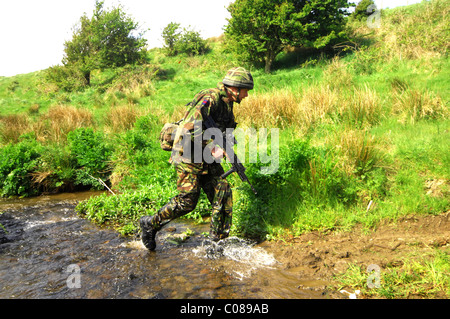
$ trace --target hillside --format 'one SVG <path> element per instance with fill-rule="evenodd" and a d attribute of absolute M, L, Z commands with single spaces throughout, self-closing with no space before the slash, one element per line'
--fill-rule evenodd
<path fill-rule="evenodd" d="M 385 222 L 394 222 L 412 215 L 424 217 L 444 214 L 449 211 L 449 117 L 450 82 L 448 12 L 448 1 L 434 0 L 382 12 L 380 28 L 371 30 L 364 22 L 350 21 L 347 28 L 352 40 L 337 46 L 333 53 L 291 48 L 277 58 L 272 74 L 252 66 L 256 86 L 248 98 L 234 110 L 240 129 L 279 129 L 279 137 L 269 133 L 267 142 L 272 160 L 277 160 L 277 170 L 272 174 L 262 174 L 260 168 L 267 166 L 260 157 L 254 162 L 246 162 L 248 177 L 258 191 L 258 197 L 234 175 L 230 177 L 234 190 L 233 234 L 264 240 L 288 240 L 313 232 L 322 233 L 348 231 L 356 227 L 369 232 Z M 173 170 L 167 162 L 170 154 L 160 149 L 157 139 L 163 123 L 180 119 L 185 104 L 201 89 L 215 87 L 227 69 L 240 63 L 224 50 L 220 39 L 210 39 L 211 50 L 203 56 L 166 56 L 161 49 L 149 50 L 150 64 L 95 72 L 90 87 L 70 92 L 61 90 L 45 78 L 46 70 L 0 79 L 0 195 L 5 196 L 32 196 L 47 192 L 61 192 L 85 189 L 105 189 L 99 178 L 108 184 L 118 195 L 112 196 L 106 194 L 81 203 L 77 210 L 95 223 L 114 227 L 124 234 L 136 232 L 138 218 L 144 214 L 151 214 L 176 193 Z M 208 215 L 208 201 L 203 196 L 198 207 L 189 217 L 199 220 Z M 438 249 L 448 249 L 448 245 L 439 245 Z"/>

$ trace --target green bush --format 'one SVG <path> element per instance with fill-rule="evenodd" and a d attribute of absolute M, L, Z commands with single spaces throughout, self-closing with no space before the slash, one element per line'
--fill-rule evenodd
<path fill-rule="evenodd" d="M 123 234 L 130 233 L 137 228 L 129 226 L 136 224 L 140 216 L 147 215 L 152 215 L 155 207 L 162 204 L 159 198 L 163 190 L 157 185 L 155 186 L 148 186 L 138 190 L 125 192 L 114 196 L 106 193 L 81 202 L 76 206 L 76 211 L 91 221 L 98 224 L 110 226 L 115 228 Z"/>
<path fill-rule="evenodd" d="M 79 91 L 83 89 L 88 85 L 83 73 L 80 70 L 76 64 L 72 65 L 61 66 L 59 65 L 48 68 L 45 72 L 45 81 L 49 83 L 55 84 L 59 89 L 66 92 L 70 92 Z"/>
<path fill-rule="evenodd" d="M 10 144 L 0 149 L 0 191 L 1 196 L 22 196 L 24 197 L 36 194 L 36 189 L 32 187 L 32 178 L 30 173 L 33 172 L 38 165 L 40 157 L 42 153 L 42 147 L 36 141 L 27 139 L 16 144 Z"/>
<path fill-rule="evenodd" d="M 37 192 L 73 191 L 75 189 L 74 182 L 76 163 L 70 156 L 68 148 L 60 144 L 52 144 L 50 145 L 46 145 L 44 150 L 39 160 L 39 164 L 33 173 L 33 182 Z"/>
<path fill-rule="evenodd" d="M 195 31 L 191 30 L 184 29 L 184 31 L 180 39 L 176 45 L 176 50 L 181 53 L 185 53 L 191 56 L 196 55 L 204 54 L 208 50 L 206 41 L 202 39 L 199 33 Z"/>
<path fill-rule="evenodd" d="M 264 238 L 270 227 L 290 227 L 297 218 L 296 212 L 299 207 L 326 207 L 347 206 L 355 203 L 357 199 L 357 182 L 336 168 L 336 164 L 330 151 L 311 146 L 309 141 L 297 140 L 286 146 L 281 146 L 279 155 L 280 161 L 278 170 L 274 174 L 268 175 L 261 174 L 261 167 L 266 165 L 259 163 L 248 165 L 247 175 L 258 191 L 257 197 L 244 185 L 238 188 L 238 196 L 236 196 L 234 230 L 243 235 L 260 239 Z"/>
<path fill-rule="evenodd" d="M 198 32 L 184 28 L 182 32 L 179 31 L 180 24 L 171 22 L 166 27 L 163 31 L 162 36 L 165 42 L 166 46 L 167 54 L 170 56 L 174 56 L 182 53 L 190 55 L 190 56 L 203 54 L 207 52 L 208 48 L 207 41 L 201 38 L 200 34 Z"/>
<path fill-rule="evenodd" d="M 76 169 L 75 185 L 91 186 L 102 190 L 103 186 L 96 178 L 104 178 L 108 176 L 110 172 L 110 168 L 108 164 L 111 156 L 111 148 L 105 141 L 104 137 L 101 132 L 96 132 L 91 128 L 80 128 L 68 133 L 67 137 L 70 153 L 76 163 L 77 171 Z"/>
<path fill-rule="evenodd" d="M 126 187 L 135 187 L 139 185 L 157 183 L 162 183 L 174 176 L 174 170 L 170 168 L 168 161 L 170 154 L 162 150 L 156 137 L 158 133 L 155 132 L 155 126 L 158 131 L 159 129 L 156 118 L 150 115 L 138 118 L 135 123 L 133 128 L 129 130 L 117 135 L 115 139 L 115 146 L 114 151 L 111 157 L 111 161 L 114 168 L 113 172 L 114 178 L 120 180 L 120 184 L 122 184 Z"/>

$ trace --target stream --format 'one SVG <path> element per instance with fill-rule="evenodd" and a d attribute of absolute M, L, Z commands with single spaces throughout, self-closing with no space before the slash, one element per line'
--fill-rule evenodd
<path fill-rule="evenodd" d="M 0 298 L 5 299 L 205 299 L 313 299 L 330 298 L 326 290 L 326 283 L 318 280 L 307 280 L 294 270 L 285 269 L 275 256 L 266 252 L 264 248 L 268 243 L 256 244 L 234 236 L 215 244 L 206 239 L 201 233 L 209 231 L 209 224 L 197 224 L 189 220 L 179 219 L 172 222 L 158 233 L 156 251 L 148 252 L 139 239 L 123 237 L 113 230 L 96 226 L 87 220 L 77 216 L 74 210 L 77 202 L 97 194 L 92 192 L 71 193 L 16 200 L 0 200 L 0 245 Z M 194 232 L 185 242 L 177 243 L 172 240 L 175 234 L 185 233 L 188 229 Z"/>

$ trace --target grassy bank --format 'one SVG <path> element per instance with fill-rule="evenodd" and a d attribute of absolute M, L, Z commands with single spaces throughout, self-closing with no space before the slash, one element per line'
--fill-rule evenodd
<path fill-rule="evenodd" d="M 236 108 L 236 117 L 241 128 L 279 128 L 279 170 L 273 175 L 258 174 L 261 163 L 248 163 L 250 177 L 264 195 L 252 199 L 247 188 L 235 179 L 237 208 L 235 230 L 245 235 L 277 237 L 281 233 L 295 235 L 311 229 L 347 229 L 357 222 L 371 227 L 384 218 L 394 218 L 412 213 L 438 213 L 448 209 L 448 109 L 449 91 L 448 33 L 445 28 L 445 8 L 443 0 L 383 11 L 381 28 L 371 30 L 362 22 L 352 21 L 348 26 L 353 40 L 342 45 L 345 49 L 332 56 L 313 51 L 289 50 L 278 57 L 273 74 L 265 74 L 262 69 L 252 69 L 256 84 L 249 98 Z M 238 62 L 223 50 L 220 38 L 210 42 L 211 50 L 206 55 L 191 57 L 185 56 L 167 57 L 160 48 L 149 51 L 151 64 L 94 72 L 91 87 L 66 92 L 47 80 L 46 70 L 13 77 L 0 79 L 1 115 L 0 137 L 2 142 L 1 191 L 3 196 L 27 196 L 39 193 L 103 187 L 98 178 L 102 179 L 119 192 L 145 191 L 158 185 L 167 188 L 173 173 L 166 173 L 168 153 L 159 149 L 157 138 L 161 125 L 170 120 L 177 120 L 183 112 L 184 105 L 199 89 L 215 86 L 229 67 Z M 164 202 L 168 196 L 162 199 L 155 191 L 155 202 Z"/>
<path fill-rule="evenodd" d="M 450 67 L 448 57 L 449 36 L 446 19 L 448 11 L 445 1 L 432 1 L 383 12 L 380 29 L 370 29 L 362 22 L 350 22 L 348 28 L 352 39 L 332 55 L 316 51 L 288 50 L 278 57 L 273 74 L 266 74 L 262 69 L 252 68 L 256 86 L 247 99 L 235 109 L 240 128 L 280 128 L 279 145 L 270 151 L 280 159 L 278 169 L 273 175 L 262 174 L 260 168 L 268 165 L 260 161 L 246 164 L 248 176 L 258 191 L 258 197 L 234 175 L 229 178 L 234 187 L 234 205 L 233 234 L 260 239 L 285 239 L 315 230 L 326 232 L 348 230 L 359 223 L 369 230 L 384 220 L 392 220 L 411 214 L 439 214 L 449 210 L 449 109 Z M 203 56 L 166 56 L 161 49 L 149 50 L 150 65 L 93 72 L 91 87 L 67 93 L 47 81 L 44 71 L 0 79 L 0 192 L 2 196 L 30 196 L 42 193 L 104 188 L 100 180 L 106 182 L 116 195 L 106 194 L 81 203 L 78 207 L 79 212 L 98 224 L 113 226 L 125 235 L 137 231 L 137 221 L 140 216 L 153 213 L 176 193 L 174 171 L 167 162 L 170 154 L 161 150 L 157 140 L 162 125 L 170 120 L 178 120 L 182 115 L 183 107 L 199 90 L 217 85 L 228 68 L 239 63 L 223 49 L 220 40 L 210 41 L 212 50 Z M 208 201 L 202 197 L 197 210 L 188 216 L 199 220 L 208 214 Z"/>

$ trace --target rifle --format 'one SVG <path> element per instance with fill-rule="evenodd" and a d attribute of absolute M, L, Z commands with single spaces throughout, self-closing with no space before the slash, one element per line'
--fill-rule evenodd
<path fill-rule="evenodd" d="M 223 142 L 221 145 L 225 146 L 226 151 L 226 155 L 230 161 L 232 166 L 230 170 L 221 175 L 221 178 L 226 179 L 226 177 L 235 172 L 237 173 L 241 180 L 241 181 L 246 182 L 250 185 L 255 195 L 257 195 L 257 192 L 249 180 L 245 173 L 246 169 L 238 158 L 234 151 L 234 144 L 238 144 L 237 143 L 234 137 L 231 133 L 227 135 L 222 133 Z M 203 116 L 206 129 L 211 128 L 217 128 L 220 132 L 220 130 L 211 116 Z M 213 139 L 216 139 L 216 136 L 212 136 Z"/>

